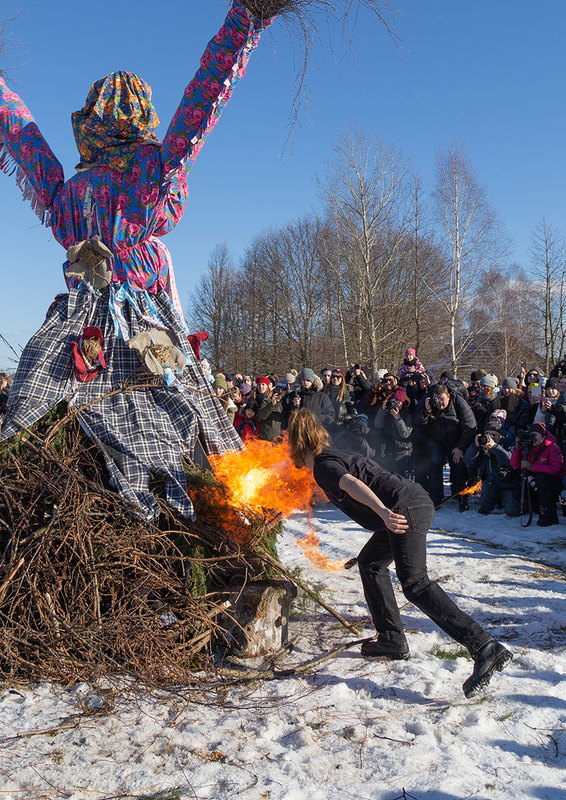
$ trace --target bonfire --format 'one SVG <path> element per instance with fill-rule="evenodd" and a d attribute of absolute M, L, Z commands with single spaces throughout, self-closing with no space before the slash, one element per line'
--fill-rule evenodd
<path fill-rule="evenodd" d="M 186 465 L 188 489 L 198 518 L 192 523 L 166 505 L 163 481 L 156 476 L 151 487 L 160 502 L 161 516 L 151 523 L 110 488 L 101 452 L 83 433 L 64 403 L 33 427 L 0 446 L 0 671 L 13 679 L 48 679 L 71 683 L 111 674 L 129 674 L 154 684 L 193 683 L 195 671 L 213 667 L 215 646 L 222 643 L 231 611 L 227 601 L 233 581 L 263 581 L 279 573 L 289 577 L 277 559 L 275 540 L 283 517 L 298 509 L 309 510 L 317 495 L 311 472 L 293 467 L 286 443 L 254 442 L 244 451 L 213 458 L 214 474 Z M 320 554 L 315 533 L 298 543 L 315 566 L 324 569 L 343 569 L 344 562 L 331 562 Z"/>

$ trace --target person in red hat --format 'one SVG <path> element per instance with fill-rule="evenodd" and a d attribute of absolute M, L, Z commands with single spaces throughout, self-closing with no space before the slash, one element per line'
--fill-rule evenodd
<path fill-rule="evenodd" d="M 268 377 L 257 377 L 255 382 L 256 384 L 256 394 L 255 399 L 258 411 L 262 406 L 263 404 L 271 398 L 271 383 Z"/>
<path fill-rule="evenodd" d="M 538 422 L 530 425 L 528 430 L 530 437 L 517 436 L 510 462 L 512 469 L 523 469 L 530 473 L 536 482 L 539 512 L 538 526 L 545 527 L 559 524 L 557 513 L 557 504 L 562 482 L 561 479 L 564 474 L 564 461 L 562 453 L 553 436 L 548 433 L 544 423 Z"/>

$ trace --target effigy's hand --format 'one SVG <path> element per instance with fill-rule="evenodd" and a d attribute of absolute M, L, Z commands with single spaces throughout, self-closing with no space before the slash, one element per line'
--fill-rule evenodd
<path fill-rule="evenodd" d="M 404 534 L 407 530 L 409 526 L 406 518 L 402 515 L 396 513 L 389 509 L 384 509 L 380 515 L 387 529 L 396 534 Z"/>

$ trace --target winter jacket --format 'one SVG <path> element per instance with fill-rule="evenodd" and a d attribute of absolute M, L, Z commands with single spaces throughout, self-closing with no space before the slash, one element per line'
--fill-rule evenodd
<path fill-rule="evenodd" d="M 539 405 L 534 416 L 534 422 L 543 422 L 546 426 L 547 431 L 555 437 L 559 446 L 563 449 L 566 444 L 566 436 L 564 428 L 566 421 L 566 404 L 560 396 L 552 405 L 548 411 L 543 411 Z"/>
<path fill-rule="evenodd" d="M 259 438 L 268 441 L 273 441 L 286 429 L 288 416 L 280 399 L 277 403 L 273 404 L 271 402 L 263 404 L 257 413 L 257 419 L 259 423 Z"/>
<path fill-rule="evenodd" d="M 342 424 L 342 421 L 345 416 L 352 413 L 352 408 L 355 401 L 355 397 L 352 386 L 346 384 L 346 391 L 342 400 L 338 400 L 339 389 L 335 390 L 331 385 L 329 392 L 325 392 L 333 406 L 335 414 L 335 418 L 336 424 Z"/>
<path fill-rule="evenodd" d="M 336 419 L 334 408 L 328 396 L 325 392 L 318 392 L 312 389 L 302 389 L 301 394 L 301 403 L 302 407 L 307 408 L 313 413 L 319 423 L 327 429 L 330 429 Z"/>
<path fill-rule="evenodd" d="M 556 377 L 560 378 L 561 377 L 566 376 L 566 359 L 562 359 L 553 367 L 549 374 L 549 377 Z"/>
<path fill-rule="evenodd" d="M 466 401 L 458 394 L 451 394 L 449 404 L 445 409 L 439 410 L 433 409 L 430 413 L 426 411 L 424 400 L 413 415 L 414 426 L 427 437 L 437 442 L 448 450 L 457 448 L 464 453 L 473 440 L 477 430 L 474 416 Z"/>
<path fill-rule="evenodd" d="M 547 435 L 546 440 L 539 445 L 531 447 L 527 455 L 527 460 L 532 464 L 532 473 L 542 473 L 554 476 L 560 476 L 564 474 L 564 461 L 561 450 L 551 436 Z M 511 456 L 510 463 L 512 468 L 520 470 L 523 457 L 521 450 L 514 446 Z"/>
<path fill-rule="evenodd" d="M 499 473 L 501 470 L 510 469 L 510 455 L 504 448 L 497 444 L 487 451 L 479 447 L 473 442 L 468 448 L 464 455 L 464 462 L 468 468 L 469 474 L 473 479 L 484 480 L 490 475 Z M 511 473 L 505 482 L 513 483 L 513 478 Z"/>
<path fill-rule="evenodd" d="M 495 411 L 501 409 L 507 412 L 505 423 L 501 429 L 501 434 L 506 441 L 513 440 L 518 431 L 526 428 L 530 420 L 530 411 L 529 404 L 522 398 L 520 391 L 505 398 L 500 391 L 490 403 L 488 417 Z"/>
<path fill-rule="evenodd" d="M 359 401 L 371 387 L 370 382 L 362 374 L 358 375 L 353 374 L 350 379 L 350 383 L 352 387 L 356 402 Z"/>
<path fill-rule="evenodd" d="M 244 442 L 258 438 L 259 426 L 258 422 L 256 418 L 243 418 L 236 428 L 236 431 Z"/>
<path fill-rule="evenodd" d="M 398 455 L 405 454 L 409 455 L 412 451 L 412 443 L 411 439 L 412 429 L 412 422 L 410 416 L 396 418 L 389 412 L 385 411 L 383 422 L 382 437 L 384 444 L 384 451 L 386 456 L 390 456 L 397 457 Z"/>

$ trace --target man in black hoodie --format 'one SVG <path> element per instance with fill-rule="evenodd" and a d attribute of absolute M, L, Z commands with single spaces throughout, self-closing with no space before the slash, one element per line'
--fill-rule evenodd
<path fill-rule="evenodd" d="M 432 501 L 437 507 L 442 501 L 444 496 L 443 481 L 443 465 L 448 462 L 450 467 L 451 492 L 455 494 L 465 488 L 467 477 L 467 469 L 463 460 L 463 455 L 474 439 L 477 429 L 474 416 L 466 401 L 461 395 L 454 393 L 444 384 L 437 384 L 433 389 L 431 395 L 426 397 L 414 414 L 413 421 L 415 427 L 419 429 L 426 452 L 429 490 Z M 458 497 L 461 512 L 468 510 L 468 497 Z"/>

